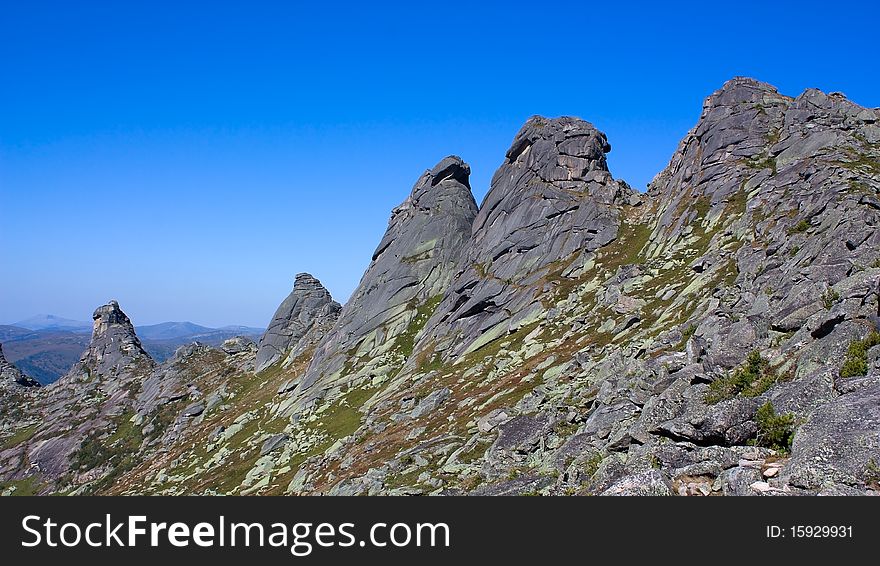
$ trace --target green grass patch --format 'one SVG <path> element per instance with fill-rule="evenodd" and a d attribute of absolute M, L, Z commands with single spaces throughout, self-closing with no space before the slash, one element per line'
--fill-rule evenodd
<path fill-rule="evenodd" d="M 682 337 L 677 346 L 677 350 L 683 350 L 686 346 L 691 337 L 693 337 L 697 329 L 695 325 L 691 324 L 682 332 Z"/>
<path fill-rule="evenodd" d="M 624 265 L 640 263 L 642 251 L 650 239 L 652 230 L 648 223 L 638 224 L 629 223 L 624 217 L 621 222 L 616 240 L 602 249 L 596 261 L 604 268 L 612 272 Z"/>
<path fill-rule="evenodd" d="M 114 419 L 116 426 L 114 433 L 105 438 L 98 432 L 94 432 L 83 440 L 80 446 L 71 456 L 71 468 L 77 471 L 86 471 L 107 465 L 111 466 L 110 472 L 92 486 L 92 492 L 112 486 L 123 473 L 132 469 L 139 463 L 138 452 L 143 441 L 143 436 L 140 428 L 130 421 L 134 412 L 127 412 Z"/>
<path fill-rule="evenodd" d="M 788 231 L 789 235 L 806 232 L 810 227 L 810 223 L 806 219 L 802 219 L 792 227 Z"/>
<path fill-rule="evenodd" d="M 443 294 L 439 294 L 430 298 L 422 304 L 414 307 L 417 312 L 405 330 L 395 338 L 395 348 L 397 352 L 407 358 L 411 356 L 413 352 L 416 338 L 436 310 L 443 298 Z"/>
<path fill-rule="evenodd" d="M 840 294 L 832 288 L 829 288 L 823 293 L 822 298 L 823 304 L 826 309 L 831 309 L 840 299 Z"/>
<path fill-rule="evenodd" d="M 867 351 L 875 346 L 880 345 L 880 334 L 874 329 L 864 340 L 857 340 L 850 343 L 847 353 L 840 371 L 840 377 L 845 378 L 866 375 L 868 370 Z"/>
<path fill-rule="evenodd" d="M 10 495 L 15 496 L 34 496 L 38 494 L 42 486 L 41 482 L 34 475 L 20 480 L 13 480 L 0 482 L 0 494 L 10 488 L 15 488 Z"/>
<path fill-rule="evenodd" d="M 11 436 L 2 440 L 2 444 L 0 444 L 0 451 L 15 447 L 31 439 L 36 433 L 40 425 L 35 424 L 28 427 L 18 430 Z"/>
<path fill-rule="evenodd" d="M 597 452 L 592 455 L 587 459 L 583 462 L 582 469 L 584 473 L 588 478 L 592 478 L 597 472 L 600 466 L 604 459 L 603 455 Z"/>
<path fill-rule="evenodd" d="M 353 434 L 361 425 L 362 414 L 359 409 L 375 394 L 378 388 L 362 388 L 350 390 L 342 397 L 334 402 L 329 409 L 320 414 L 315 427 L 329 436 L 333 442 Z"/>
<path fill-rule="evenodd" d="M 748 167 L 752 169 L 759 170 L 769 169 L 773 175 L 777 175 L 777 165 L 775 159 L 766 154 L 762 154 L 748 159 L 745 162 Z"/>

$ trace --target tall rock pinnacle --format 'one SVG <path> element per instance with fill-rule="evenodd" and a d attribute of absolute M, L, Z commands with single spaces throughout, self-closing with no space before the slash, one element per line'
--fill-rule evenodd
<path fill-rule="evenodd" d="M 319 380 L 330 382 L 345 377 L 343 370 L 352 375 L 386 375 L 401 366 L 412 350 L 412 341 L 444 292 L 457 269 L 463 247 L 470 237 L 477 208 L 468 183 L 470 167 L 457 156 L 449 156 L 424 173 L 414 186 L 409 197 L 392 212 L 388 227 L 359 286 L 343 309 L 334 331 L 322 342 L 302 382 L 301 389 L 306 390 Z"/>
<path fill-rule="evenodd" d="M 121 309 L 117 301 L 113 300 L 96 309 L 93 315 L 94 324 L 91 342 L 78 363 L 70 373 L 85 373 L 106 377 L 115 375 L 132 364 L 144 363 L 151 367 L 154 362 L 144 349 L 129 318 Z"/>
<path fill-rule="evenodd" d="M 25 375 L 15 366 L 7 361 L 3 352 L 2 345 L 0 343 L 0 389 L 13 386 L 22 387 L 39 387 L 40 385 L 37 381 Z"/>
<path fill-rule="evenodd" d="M 317 279 L 306 273 L 300 273 L 296 277 L 293 290 L 277 309 L 266 331 L 260 340 L 256 360 L 256 370 L 261 371 L 288 356 L 295 358 L 304 354 L 319 341 L 337 320 L 341 306 L 333 300 L 329 292 Z"/>

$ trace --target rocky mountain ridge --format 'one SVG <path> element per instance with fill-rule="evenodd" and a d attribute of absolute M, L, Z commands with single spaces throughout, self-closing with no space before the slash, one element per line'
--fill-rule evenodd
<path fill-rule="evenodd" d="M 78 366 L 56 384 L 27 395 L 26 410 L 0 421 L 0 484 L 8 493 L 451 494 L 755 495 L 876 494 L 880 488 L 880 338 L 877 332 L 880 285 L 880 111 L 857 106 L 841 95 L 809 90 L 793 99 L 758 81 L 737 77 L 707 99 L 698 122 L 643 195 L 611 175 L 605 157 L 611 144 L 592 124 L 575 118 L 531 118 L 515 137 L 479 208 L 470 193 L 468 164 L 451 155 L 423 174 L 392 218 L 360 285 L 347 305 L 339 306 L 315 278 L 301 274 L 258 345 L 234 339 L 217 348 L 193 344 L 160 365 L 144 353 L 129 321 L 114 302 L 97 310 L 92 343 Z"/>

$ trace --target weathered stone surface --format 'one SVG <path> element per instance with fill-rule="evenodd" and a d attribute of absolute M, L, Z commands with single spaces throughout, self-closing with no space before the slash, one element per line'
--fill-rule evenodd
<path fill-rule="evenodd" d="M 435 411 L 449 398 L 451 392 L 447 387 L 433 392 L 419 402 L 409 415 L 413 418 L 419 418 Z"/>
<path fill-rule="evenodd" d="M 281 433 L 272 436 L 264 441 L 260 450 L 260 456 L 264 456 L 273 452 L 281 448 L 287 443 L 289 439 L 288 435 Z"/>
<path fill-rule="evenodd" d="M 252 351 L 256 352 L 256 344 L 249 337 L 239 336 L 225 340 L 221 346 L 221 349 L 226 353 L 230 355 L 236 355 Z"/>
<path fill-rule="evenodd" d="M 644 472 L 623 478 L 600 494 L 604 496 L 669 496 L 673 494 L 671 486 L 667 478 L 658 470 L 649 470 Z"/>
<path fill-rule="evenodd" d="M 863 486 L 874 478 L 868 478 L 871 467 L 880 465 L 880 387 L 872 387 L 837 397 L 817 410 L 797 432 L 794 441 L 791 460 L 783 471 L 783 477 L 793 486 L 808 489 L 822 488 L 832 484 L 841 484 L 851 486 Z"/>
<path fill-rule="evenodd" d="M 292 292 L 280 305 L 260 340 L 256 360 L 256 370 L 260 371 L 288 357 L 295 359 L 313 349 L 337 320 L 341 306 L 333 300 L 330 294 L 317 279 L 306 273 L 297 274 Z"/>

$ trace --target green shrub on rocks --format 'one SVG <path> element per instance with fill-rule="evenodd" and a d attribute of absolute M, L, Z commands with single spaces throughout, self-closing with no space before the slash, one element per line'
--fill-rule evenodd
<path fill-rule="evenodd" d="M 880 333 L 875 330 L 870 333 L 865 339 L 851 342 L 848 349 L 844 362 L 840 370 L 840 377 L 845 378 L 866 375 L 868 370 L 868 363 L 867 354 L 868 350 L 875 346 L 880 345 Z"/>
<path fill-rule="evenodd" d="M 803 233 L 807 231 L 810 227 L 810 223 L 806 220 L 802 219 L 789 230 L 789 234 Z"/>
<path fill-rule="evenodd" d="M 695 325 L 691 324 L 682 332 L 682 337 L 678 344 L 678 349 L 681 350 L 685 348 L 690 338 L 693 337 L 697 329 Z"/>
<path fill-rule="evenodd" d="M 840 298 L 840 294 L 832 288 L 829 288 L 823 293 L 822 298 L 823 304 L 826 309 L 830 309 L 838 302 Z"/>
<path fill-rule="evenodd" d="M 755 397 L 767 391 L 777 380 L 776 374 L 770 369 L 767 361 L 762 357 L 758 351 L 754 351 L 749 354 L 744 365 L 737 369 L 733 373 L 712 382 L 706 395 L 706 403 L 715 404 L 722 401 L 734 398 L 739 394 L 749 397 Z"/>
<path fill-rule="evenodd" d="M 755 418 L 758 430 L 754 444 L 783 452 L 790 452 L 794 435 L 795 418 L 793 414 L 789 413 L 777 415 L 774 407 L 771 402 L 767 402 L 758 409 Z"/>

